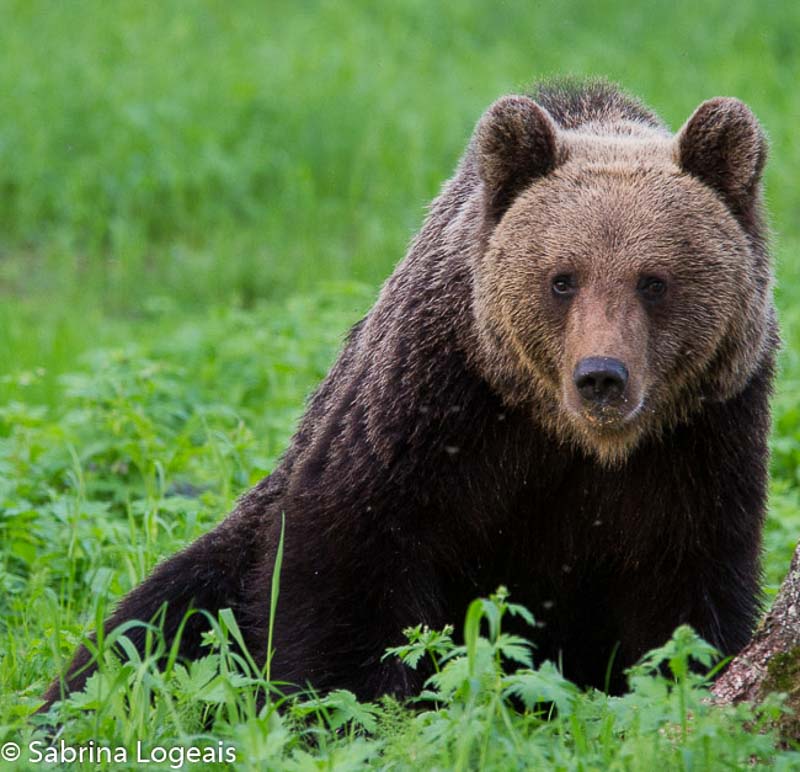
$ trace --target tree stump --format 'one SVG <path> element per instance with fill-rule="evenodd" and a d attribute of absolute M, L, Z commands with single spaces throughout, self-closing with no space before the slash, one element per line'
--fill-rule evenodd
<path fill-rule="evenodd" d="M 755 704 L 761 702 L 770 692 L 783 692 L 787 694 L 787 705 L 794 710 L 796 718 L 782 723 L 782 733 L 796 738 L 800 737 L 800 543 L 795 551 L 788 574 L 783 582 L 772 606 L 759 625 L 750 642 L 732 661 L 716 682 L 712 690 L 717 702 L 724 704 L 746 700 Z"/>

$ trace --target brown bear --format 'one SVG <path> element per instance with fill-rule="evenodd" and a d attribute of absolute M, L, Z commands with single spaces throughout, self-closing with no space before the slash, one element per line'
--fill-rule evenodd
<path fill-rule="evenodd" d="M 381 655 L 403 640 L 403 629 L 421 622 L 435 628 L 459 620 L 470 600 L 503 585 L 541 621 L 533 636 L 538 659 L 555 659 L 578 684 L 602 687 L 615 648 L 613 691 L 624 687 L 622 671 L 685 622 L 727 655 L 746 643 L 759 608 L 760 542 L 766 495 L 770 391 L 778 337 L 759 186 L 766 155 L 765 137 L 749 108 L 733 98 L 705 101 L 674 137 L 651 111 L 606 82 L 543 82 L 528 96 L 508 96 L 494 103 L 481 119 L 454 176 L 432 205 L 428 218 L 367 316 L 353 328 L 337 362 L 311 400 L 294 439 L 275 471 L 248 493 L 220 526 L 165 562 L 123 599 L 107 623 L 109 630 L 129 620 L 151 620 L 165 604 L 164 633 L 172 639 L 188 609 L 233 609 L 252 655 L 265 661 L 273 562 L 285 513 L 285 548 L 274 637 L 273 679 L 323 690 L 346 687 L 362 698 L 414 692 L 425 676 Z M 52 683 L 45 704 L 82 685 L 94 666 L 81 647 L 65 678 Z M 195 613 L 183 629 L 180 647 L 186 657 L 198 656 L 206 617 Z M 144 633 L 137 627 L 127 634 L 141 649 Z"/>

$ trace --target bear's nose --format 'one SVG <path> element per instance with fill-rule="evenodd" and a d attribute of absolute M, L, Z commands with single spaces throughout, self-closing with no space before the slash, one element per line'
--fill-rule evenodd
<path fill-rule="evenodd" d="M 582 398 L 586 401 L 598 403 L 607 403 L 617 401 L 622 397 L 628 380 L 628 371 L 624 364 L 617 359 L 605 357 L 588 357 L 579 361 L 575 368 L 573 375 L 573 380 Z"/>

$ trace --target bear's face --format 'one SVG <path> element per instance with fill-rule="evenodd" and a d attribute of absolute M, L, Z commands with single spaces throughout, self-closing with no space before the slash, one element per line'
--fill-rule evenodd
<path fill-rule="evenodd" d="M 687 417 L 707 399 L 724 399 L 744 386 L 763 349 L 769 317 L 769 276 L 730 202 L 681 163 L 681 141 L 649 129 L 649 137 L 590 136 L 557 130 L 541 108 L 528 100 L 540 113 L 531 118 L 536 137 L 528 145 L 549 160 L 511 194 L 495 195 L 503 173 L 481 158 L 491 232 L 476 270 L 474 305 L 487 377 L 512 403 L 532 405 L 536 419 L 561 440 L 579 444 L 604 462 L 621 461 L 645 434 L 655 434 Z M 506 168 L 518 165 L 521 155 L 506 122 L 498 131 L 516 155 Z M 490 143 L 489 161 L 497 160 L 497 121 Z M 760 174 L 764 148 L 753 173 Z"/>

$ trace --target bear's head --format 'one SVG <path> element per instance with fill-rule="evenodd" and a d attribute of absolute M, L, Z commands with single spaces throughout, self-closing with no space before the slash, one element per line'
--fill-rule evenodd
<path fill-rule="evenodd" d="M 771 276 L 760 213 L 760 179 L 766 155 L 765 137 L 750 109 L 737 100 L 720 98 L 703 103 L 675 136 L 658 127 L 640 123 L 592 124 L 574 129 L 560 128 L 544 108 L 528 97 L 512 96 L 496 101 L 478 124 L 472 146 L 480 181 L 486 241 L 474 268 L 473 306 L 480 343 L 480 364 L 487 378 L 509 403 L 528 407 L 557 440 L 579 445 L 605 463 L 621 461 L 646 435 L 656 435 L 688 418 L 708 400 L 727 400 L 743 389 L 758 365 L 772 334 Z"/>

